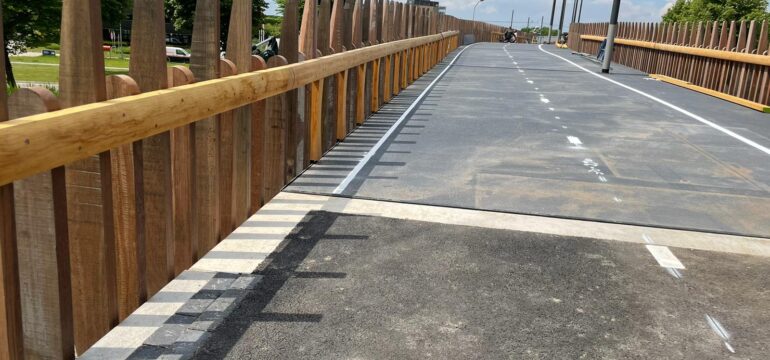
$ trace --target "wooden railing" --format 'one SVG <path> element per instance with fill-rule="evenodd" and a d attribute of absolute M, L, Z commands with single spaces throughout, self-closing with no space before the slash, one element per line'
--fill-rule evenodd
<path fill-rule="evenodd" d="M 20 89 L 0 102 L 0 359 L 39 358 L 69 359 L 84 351 L 181 272 L 185 270 L 282 189 L 285 184 L 399 92 L 430 69 L 460 44 L 463 31 L 493 27 L 440 14 L 437 9 L 389 2 L 352 1 L 345 4 L 322 0 L 319 10 L 307 1 L 302 26 L 298 27 L 297 0 L 286 0 L 280 55 L 265 60 L 251 54 L 251 1 L 233 1 L 226 59 L 219 59 L 218 1 L 198 2 L 193 37 L 191 66 L 167 67 L 163 39 L 163 0 L 134 0 L 130 75 L 104 76 L 99 0 L 63 0 L 61 37 L 60 92 L 58 97 L 43 88 Z"/>
<path fill-rule="evenodd" d="M 619 23 L 613 61 L 651 74 L 657 74 L 687 82 L 695 86 L 764 105 L 770 105 L 770 57 L 768 53 L 768 22 L 741 21 L 737 22 L 687 23 Z M 600 44 L 607 32 L 607 23 L 591 24 L 571 24 L 568 43 L 572 50 L 597 55 Z"/>

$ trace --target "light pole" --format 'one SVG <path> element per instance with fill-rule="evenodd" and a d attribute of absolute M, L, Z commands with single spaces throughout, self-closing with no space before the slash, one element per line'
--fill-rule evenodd
<path fill-rule="evenodd" d="M 611 59 L 614 46 L 614 41 L 616 33 L 617 27 L 619 8 L 620 4 L 620 0 L 614 0 L 611 12 L 611 16 L 607 34 L 606 41 L 603 63 L 602 69 L 602 73 L 609 73 L 610 69 Z"/>
<path fill-rule="evenodd" d="M 476 8 L 480 3 L 484 1 L 485 0 L 479 0 L 474 6 L 473 10 L 473 14 L 472 21 L 476 22 L 475 21 L 475 14 Z M 475 29 L 475 26 L 474 27 Z"/>
<path fill-rule="evenodd" d="M 556 6 L 556 0 L 553 0 L 552 11 L 551 15 L 549 28 L 548 33 L 548 44 L 552 43 L 551 42 L 551 35 L 553 27 L 554 18 Z"/>
<path fill-rule="evenodd" d="M 557 36 L 557 44 L 561 43 L 560 42 L 560 38 L 562 34 L 563 30 L 563 26 L 565 13 L 566 4 L 567 0 L 563 0 L 562 3 L 560 20 L 559 25 L 559 30 Z"/>

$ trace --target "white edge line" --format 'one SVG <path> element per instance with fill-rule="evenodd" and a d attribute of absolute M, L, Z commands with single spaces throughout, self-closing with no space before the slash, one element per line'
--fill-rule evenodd
<path fill-rule="evenodd" d="M 616 81 L 587 69 L 559 55 L 555 54 L 543 49 L 542 44 L 538 46 L 541 51 L 558 58 L 592 75 L 605 80 L 639 94 L 659 103 L 669 107 L 702 123 L 707 125 L 765 153 L 765 154 L 770 155 L 770 149 L 740 135 L 719 125 L 679 107 L 642 91 Z"/>
<path fill-rule="evenodd" d="M 333 190 L 332 194 L 341 194 L 362 169 L 379 149 L 390 137 L 398 126 L 410 115 L 413 110 L 422 99 L 434 86 L 452 66 L 462 53 L 475 44 L 471 44 L 462 49 L 458 53 L 447 66 L 423 91 L 412 103 L 401 116 L 388 130 L 381 138 L 366 154 L 340 184 Z"/>

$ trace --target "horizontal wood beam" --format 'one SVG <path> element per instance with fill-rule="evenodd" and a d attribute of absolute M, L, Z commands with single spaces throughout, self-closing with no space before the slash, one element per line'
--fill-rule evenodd
<path fill-rule="evenodd" d="M 617 44 L 645 48 L 690 55 L 737 62 L 766 66 L 770 66 L 770 56 L 713 49 L 684 46 L 671 44 L 657 43 L 645 41 L 616 38 L 614 43 Z M 605 36 L 589 35 L 580 35 L 581 40 L 595 41 L 600 42 L 604 40 Z"/>
<path fill-rule="evenodd" d="M 294 89 L 354 67 L 397 52 L 431 43 L 457 35 L 456 30 L 440 34 L 396 41 L 349 51 L 285 66 L 218 79 L 85 105 L 0 123 L 0 185 L 69 163 L 126 144 L 145 138 Z"/>
<path fill-rule="evenodd" d="M 728 94 L 710 89 L 692 84 L 692 83 L 667 76 L 658 74 L 650 74 L 649 77 L 678 86 L 685 88 L 718 98 L 743 106 L 765 113 L 770 113 L 770 107 L 759 103 L 748 100 Z"/>

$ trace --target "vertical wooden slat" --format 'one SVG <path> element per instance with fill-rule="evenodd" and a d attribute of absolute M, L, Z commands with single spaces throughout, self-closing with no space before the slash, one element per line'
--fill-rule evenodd
<path fill-rule="evenodd" d="M 756 35 L 755 33 L 756 29 L 755 27 L 756 23 L 752 20 L 750 23 L 746 37 L 744 41 L 742 52 L 749 54 L 754 50 L 756 42 Z M 748 64 L 743 63 L 741 66 L 735 95 L 736 96 L 744 98 L 746 89 L 745 86 L 747 79 Z"/>
<path fill-rule="evenodd" d="M 366 91 L 365 93 L 366 71 L 366 64 L 362 64 L 357 67 L 356 84 L 357 87 L 356 92 L 356 115 L 355 120 L 357 125 L 363 124 L 365 117 L 365 99 Z"/>
<path fill-rule="evenodd" d="M 310 107 L 311 109 L 309 123 L 310 121 L 310 131 L 308 135 L 308 139 L 310 146 L 310 161 L 316 161 L 320 160 L 322 153 L 322 118 L 322 100 L 324 88 L 323 85 L 324 79 L 320 79 L 312 83 L 310 98 Z"/>
<path fill-rule="evenodd" d="M 113 216 L 115 227 L 115 252 L 117 267 L 117 289 L 119 320 L 124 319 L 147 299 L 145 279 L 144 227 L 143 194 L 141 163 L 141 144 L 127 144 L 111 150 L 112 193 L 114 208 Z M 140 90 L 138 85 L 131 77 L 124 75 L 114 75 L 106 78 L 107 88 L 107 98 L 112 99 L 139 94 Z"/>
<path fill-rule="evenodd" d="M 173 201 L 174 225 L 173 254 L 174 274 L 178 274 L 188 269 L 208 248 L 200 249 L 198 234 L 196 227 L 197 210 L 194 206 L 195 188 L 196 190 L 194 171 L 194 151 L 195 145 L 194 128 L 192 124 L 173 129 L 170 133 L 171 155 L 171 173 L 173 181 Z M 167 69 L 168 87 L 180 86 L 195 83 L 194 76 L 191 70 L 183 66 L 174 66 Z"/>
<path fill-rule="evenodd" d="M 250 208 L 250 214 L 255 213 L 264 203 L 263 195 L 264 183 L 264 169 L 265 163 L 264 159 L 265 127 L 265 109 L 266 99 L 253 103 L 251 112 L 252 130 L 251 147 Z M 267 65 L 262 57 L 254 55 L 251 58 L 251 71 L 258 71 L 266 69 Z"/>
<path fill-rule="evenodd" d="M 302 134 L 298 105 L 298 98 L 297 89 L 286 92 L 285 103 L 288 118 L 286 119 L 285 132 L 285 143 L 284 150 L 286 153 L 283 158 L 286 163 L 283 168 L 284 172 L 283 176 L 284 180 L 281 186 L 296 176 L 300 168 L 304 167 L 303 164 L 298 165 L 299 160 L 298 153 L 302 153 L 304 159 L 304 148 L 301 152 L 298 147 L 302 146 L 299 140 Z M 298 37 L 298 0 L 287 0 L 285 5 L 284 16 L 281 29 L 281 41 L 279 52 L 289 64 L 297 63 L 299 58 Z"/>
<path fill-rule="evenodd" d="M 17 251 L 17 241 L 16 237 L 13 184 L 0 185 L 0 281 L 3 281 L 0 285 L 0 358 L 15 360 L 24 358 L 22 319 Z M 0 96 L 0 122 L 8 120 L 6 82 L 4 70 L 0 76 L 0 88 L 2 92 Z M 2 1 L 0 0 L 0 43 L 4 43 L 3 38 Z M 5 57 L 0 55 L 0 66 L 5 70 Z"/>
<path fill-rule="evenodd" d="M 66 206 L 66 188 L 64 180 L 64 169 L 60 167 L 50 171 L 46 171 L 28 178 L 14 182 L 14 194 L 19 274 L 21 291 L 24 338 L 24 350 L 26 358 L 44 358 L 65 359 L 74 357 L 74 338 L 72 317 L 71 288 Z M 60 109 L 59 100 L 49 91 L 42 88 L 17 89 L 7 102 L 11 118 L 17 118 Z"/>
<path fill-rule="evenodd" d="M 248 155 L 251 148 L 251 106 L 245 106 L 234 110 L 233 155 L 233 190 L 230 195 L 232 199 L 232 221 L 231 225 L 233 229 L 246 220 L 249 206 L 249 186 L 250 160 Z M 242 0 L 233 2 L 230 18 L 226 57 L 234 63 L 239 74 L 251 71 L 252 19 L 252 0 Z"/>
<path fill-rule="evenodd" d="M 265 136 L 264 157 L 264 188 L 263 201 L 267 202 L 275 196 L 284 185 L 286 160 L 285 162 L 286 150 L 285 151 L 286 130 L 286 94 L 284 93 L 266 99 L 265 106 L 265 122 L 264 132 Z M 272 57 L 267 61 L 268 68 L 277 67 L 287 65 L 287 60 L 281 55 Z"/>
<path fill-rule="evenodd" d="M 195 182 L 193 206 L 196 210 L 195 222 L 197 227 L 198 245 L 199 249 L 209 249 L 214 247 L 218 240 L 220 219 L 218 181 L 219 171 L 218 165 L 219 151 L 218 139 L 219 125 L 216 117 L 210 117 L 196 122 L 193 127 L 194 139 L 194 172 Z M 193 31 L 190 69 L 197 81 L 204 81 L 219 78 L 219 61 L 220 7 L 219 0 L 197 0 Z M 161 278 L 148 288 L 157 291 Z M 148 264 L 150 264 L 149 253 L 148 243 Z M 153 270 L 148 267 L 148 273 Z M 155 276 L 160 277 L 161 273 Z"/>
<path fill-rule="evenodd" d="M 144 219 L 147 277 L 146 281 L 147 295 L 151 296 L 173 278 L 173 251 L 174 231 L 173 196 L 174 192 L 171 170 L 171 140 L 169 131 L 143 140 L 141 144 L 141 161 L 142 187 L 144 198 Z M 146 92 L 166 88 L 168 84 L 166 70 L 165 37 L 161 34 L 165 33 L 163 0 L 136 0 L 134 4 L 132 30 L 132 49 L 129 74 L 137 83 L 141 91 Z"/>
<path fill-rule="evenodd" d="M 347 102 L 347 98 L 348 70 L 346 70 L 336 75 L 337 89 L 335 102 L 337 107 L 336 114 L 336 134 L 337 140 L 343 140 L 347 134 L 347 120 L 346 116 L 347 112 L 345 110 Z"/>
<path fill-rule="evenodd" d="M 768 104 L 766 98 L 770 90 L 767 85 L 768 83 L 768 78 L 770 75 L 770 67 L 763 65 L 759 82 L 757 86 L 758 90 L 759 89 L 756 101 L 760 102 L 764 104 Z M 760 33 L 760 38 L 759 44 L 757 49 L 757 53 L 761 55 L 767 55 L 766 53 L 768 49 L 768 21 L 763 21 Z"/>
<path fill-rule="evenodd" d="M 233 218 L 232 209 L 233 199 L 232 195 L 233 187 L 233 178 L 234 174 L 233 170 L 234 152 L 233 142 L 234 130 L 234 111 L 229 111 L 219 114 L 219 158 L 219 201 L 220 219 L 219 240 L 223 239 L 235 228 Z M 220 59 L 220 76 L 225 77 L 237 74 L 237 69 L 235 65 L 232 61 L 225 59 Z"/>
<path fill-rule="evenodd" d="M 66 168 L 68 229 L 69 229 L 76 353 L 81 353 L 86 350 L 118 322 L 115 266 L 110 164 L 109 151 L 101 154 L 69 164 Z M 106 100 L 103 53 L 101 47 L 101 25 L 100 2 L 96 0 L 64 0 L 62 7 L 60 74 L 60 93 L 63 107 L 69 107 Z"/>

